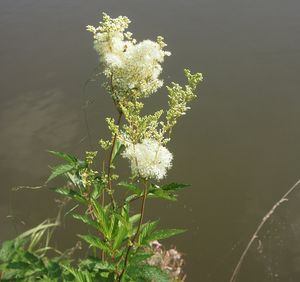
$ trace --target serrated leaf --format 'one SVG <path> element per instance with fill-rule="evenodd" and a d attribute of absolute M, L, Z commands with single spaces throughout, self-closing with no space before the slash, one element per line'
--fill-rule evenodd
<path fill-rule="evenodd" d="M 66 196 L 75 200 L 81 203 L 85 203 L 84 204 L 87 202 L 85 198 L 82 196 L 76 191 L 75 190 L 64 187 L 53 188 L 52 190 L 62 195 Z"/>
<path fill-rule="evenodd" d="M 176 191 L 181 190 L 185 188 L 190 187 L 190 185 L 188 184 L 172 183 L 168 184 L 167 184 L 160 187 L 162 189 L 166 191 Z"/>
<path fill-rule="evenodd" d="M 48 152 L 58 157 L 62 158 L 68 162 L 71 163 L 75 163 L 77 162 L 77 158 L 69 154 L 62 152 L 55 151 L 49 150 Z"/>
<path fill-rule="evenodd" d="M 83 271 L 79 271 L 72 267 L 68 265 L 69 266 L 65 265 L 62 265 L 63 268 L 67 270 L 70 274 L 72 274 L 75 279 L 76 282 L 87 282 L 87 281 L 84 276 L 85 276 Z"/>
<path fill-rule="evenodd" d="M 63 164 L 52 168 L 52 172 L 47 181 L 46 181 L 47 183 L 53 179 L 68 172 L 69 172 L 74 169 L 74 164 Z"/>
<path fill-rule="evenodd" d="M 108 246 L 101 240 L 97 237 L 92 235 L 78 235 L 78 237 L 79 237 L 85 241 L 92 247 L 94 247 L 102 250 L 106 252 L 110 252 L 110 250 Z"/>
<path fill-rule="evenodd" d="M 158 220 L 156 221 L 150 222 L 143 224 L 139 235 L 139 243 L 143 245 L 144 243 L 145 245 L 145 238 L 147 238 L 154 230 L 156 228 L 159 221 Z"/>
<path fill-rule="evenodd" d="M 118 231 L 117 235 L 114 240 L 113 247 L 114 250 L 118 249 L 121 245 L 125 238 L 127 238 L 128 232 L 127 228 L 123 225 L 118 229 Z"/>
<path fill-rule="evenodd" d="M 136 215 L 132 215 L 129 219 L 129 222 L 132 224 L 136 223 L 137 221 L 138 223 L 139 218 L 140 220 L 141 214 L 134 214 Z"/>
<path fill-rule="evenodd" d="M 134 254 L 130 257 L 129 262 L 130 264 L 134 265 L 142 263 L 145 263 L 147 259 L 148 259 L 153 256 L 153 253 L 132 253 Z"/>
<path fill-rule="evenodd" d="M 176 201 L 177 200 L 176 195 L 173 194 L 168 191 L 166 191 L 160 188 L 156 188 L 149 190 L 148 197 L 149 198 L 158 198 L 172 201 Z"/>
<path fill-rule="evenodd" d="M 115 268 L 114 264 L 112 264 L 106 261 L 100 260 L 99 258 L 93 257 L 89 257 L 86 259 L 81 261 L 80 264 L 80 269 L 85 269 L 94 271 L 95 270 L 103 270 L 114 271 L 115 269 Z"/>
<path fill-rule="evenodd" d="M 128 223 L 125 218 L 121 215 L 116 213 L 115 216 L 118 221 L 119 226 L 121 224 L 125 226 L 129 227 L 128 224 Z"/>
<path fill-rule="evenodd" d="M 85 215 L 76 214 L 72 214 L 73 218 L 77 219 L 83 222 L 84 223 L 89 225 L 93 227 L 97 230 L 101 229 L 98 223 L 90 218 L 89 216 Z"/>
<path fill-rule="evenodd" d="M 126 220 L 124 221 L 129 222 L 129 207 L 128 203 L 125 203 L 122 208 L 121 211 L 121 216 Z"/>
<path fill-rule="evenodd" d="M 110 214 L 110 223 L 108 232 L 109 236 L 109 238 L 112 238 L 117 231 L 118 227 L 118 220 L 114 212 Z"/>
<path fill-rule="evenodd" d="M 161 229 L 163 230 L 158 230 L 154 231 L 147 236 L 146 235 L 145 241 L 146 239 L 148 243 L 149 242 L 156 240 L 160 240 L 168 238 L 185 232 L 187 231 L 183 229 Z"/>
<path fill-rule="evenodd" d="M 138 265 L 133 265 L 129 266 L 126 272 L 127 275 L 134 281 L 144 281 L 142 280 L 149 281 L 169 282 L 172 280 L 171 279 L 168 274 L 164 272 L 159 268 L 145 264 L 141 265 L 140 264 Z"/>
<path fill-rule="evenodd" d="M 137 186 L 133 184 L 129 183 L 125 181 L 122 181 L 118 183 L 118 186 L 125 188 L 130 191 L 139 196 L 142 194 L 142 190 Z"/>
<path fill-rule="evenodd" d="M 94 214 L 100 224 L 103 231 L 104 236 L 110 239 L 111 235 L 110 230 L 109 219 L 104 208 L 96 201 L 92 199 L 91 200 L 94 210 Z"/>

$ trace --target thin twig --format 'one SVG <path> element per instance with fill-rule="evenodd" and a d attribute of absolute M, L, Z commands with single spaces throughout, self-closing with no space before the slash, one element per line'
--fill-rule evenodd
<path fill-rule="evenodd" d="M 115 134 L 113 138 L 113 140 L 111 149 L 108 161 L 108 165 L 107 170 L 108 171 L 107 176 L 108 183 L 107 187 L 111 200 L 111 202 L 114 209 L 116 205 L 115 202 L 112 189 L 111 176 L 111 165 L 113 152 L 115 147 L 117 138 L 117 134 Z M 115 95 L 114 91 L 113 74 L 111 74 L 110 79 L 110 86 L 111 96 L 114 103 L 117 109 L 119 114 L 117 122 L 117 126 L 119 126 L 122 118 L 123 112 L 122 112 L 114 95 Z M 103 200 L 104 202 L 104 197 Z"/>
<path fill-rule="evenodd" d="M 114 209 L 116 205 L 115 202 L 112 191 L 111 174 L 111 169 L 113 152 L 115 148 L 117 138 L 117 134 L 115 134 L 113 138 L 112 146 L 109 157 L 108 161 L 107 174 L 107 178 L 108 184 L 107 186 L 111 200 L 111 202 Z M 119 112 L 118 121 L 117 119 L 117 124 L 119 127 L 121 120 L 122 116 L 122 112 Z"/>
<path fill-rule="evenodd" d="M 132 248 L 137 237 L 140 231 L 140 230 L 143 220 L 145 209 L 145 205 L 147 194 L 147 183 L 145 183 L 145 187 L 142 200 L 141 212 L 139 213 L 141 214 L 137 229 L 127 249 L 124 261 L 124 266 L 119 277 L 118 281 L 120 282 L 125 271 L 128 263 L 129 254 L 131 249 Z"/>
<path fill-rule="evenodd" d="M 300 183 L 300 178 L 280 199 L 280 200 L 276 202 L 273 206 L 263 218 L 253 234 L 251 238 L 243 252 L 236 266 L 230 279 L 230 282 L 235 282 L 240 269 L 243 262 L 248 252 L 254 241 L 258 238 L 258 234 L 264 225 L 273 214 L 275 211 L 283 202 L 288 201 L 288 197 L 295 189 Z"/>
<path fill-rule="evenodd" d="M 108 179 L 107 187 L 111 201 L 112 206 L 115 210 L 116 205 L 115 200 L 113 195 L 111 179 L 111 167 L 112 157 L 116 142 L 117 136 L 117 134 L 115 134 L 113 140 L 112 146 L 109 157 L 108 161 L 107 174 L 107 181 Z M 119 114 L 117 124 L 119 127 L 121 120 L 122 116 L 122 112 L 119 111 Z M 104 206 L 105 202 L 105 194 L 103 190 L 102 197 L 102 206 Z M 103 250 L 101 253 L 101 257 L 103 261 L 105 258 L 105 254 Z M 104 163 L 103 161 L 103 165 L 104 167 Z"/>
<path fill-rule="evenodd" d="M 23 189 L 35 190 L 40 189 L 45 187 L 45 185 L 40 185 L 42 186 L 20 186 L 14 187 L 13 186 L 12 191 L 17 191 Z"/>

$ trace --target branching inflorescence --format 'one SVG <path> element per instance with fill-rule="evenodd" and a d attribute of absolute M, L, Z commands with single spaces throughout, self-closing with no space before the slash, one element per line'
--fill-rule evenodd
<path fill-rule="evenodd" d="M 143 99 L 150 96 L 163 86 L 163 82 L 159 77 L 162 70 L 162 64 L 166 56 L 171 56 L 170 52 L 163 50 L 167 45 L 162 37 L 158 36 L 156 41 L 146 40 L 138 42 L 133 38 L 131 33 L 126 31 L 130 22 L 129 18 L 121 16 L 115 19 L 110 18 L 107 14 L 103 14 L 103 20 L 98 27 L 88 26 L 88 31 L 92 32 L 94 37 L 94 47 L 98 54 L 100 62 L 103 66 L 103 73 L 107 79 L 106 87 L 112 98 L 119 112 L 124 116 L 126 121 L 122 128 L 111 118 L 107 119 L 109 128 L 120 143 L 126 147 L 123 157 L 129 159 L 133 174 L 148 179 L 162 179 L 166 174 L 167 170 L 171 167 L 172 155 L 164 145 L 170 140 L 170 134 L 178 119 L 190 108 L 186 105 L 196 97 L 195 92 L 197 86 L 202 79 L 202 73 L 193 74 L 188 70 L 183 70 L 189 83 L 183 87 L 175 83 L 167 87 L 169 102 L 164 121 L 162 118 L 164 110 L 159 110 L 153 114 L 147 115 L 141 115 L 144 106 Z M 104 149 L 109 148 L 114 141 L 102 142 Z"/>

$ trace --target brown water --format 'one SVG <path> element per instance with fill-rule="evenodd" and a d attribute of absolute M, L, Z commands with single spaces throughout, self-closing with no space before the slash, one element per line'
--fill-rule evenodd
<path fill-rule="evenodd" d="M 55 195 L 47 190 L 11 192 L 11 187 L 21 185 L 39 185 L 46 179 L 49 172 L 48 166 L 56 161 L 45 151 L 49 149 L 62 150 L 78 154 L 89 148 L 96 148 L 99 136 L 105 134 L 104 116 L 111 115 L 112 108 L 110 100 L 96 84 L 91 84 L 83 95 L 82 87 L 97 63 L 90 35 L 85 30 L 86 24 L 96 24 L 102 10 L 114 16 L 126 15 L 132 19 L 131 29 L 138 39 L 153 38 L 159 34 L 164 36 L 173 54 L 165 64 L 165 80 L 181 81 L 183 67 L 204 72 L 205 80 L 199 92 L 199 97 L 189 114 L 177 127 L 171 149 L 175 156 L 174 167 L 169 174 L 169 180 L 192 183 L 193 188 L 181 194 L 179 203 L 165 204 L 161 202 L 148 203 L 148 216 L 161 218 L 162 225 L 187 228 L 189 232 L 170 242 L 186 254 L 188 281 L 215 282 L 228 280 L 241 252 L 259 221 L 269 208 L 300 176 L 300 112 L 299 108 L 300 96 L 300 2 L 295 0 L 249 0 L 245 1 L 187 0 L 144 1 L 124 0 L 88 1 L 70 0 L 33 1 L 1 0 L 0 5 L 0 170 L 1 187 L 0 196 L 0 240 L 11 238 L 21 231 L 38 223 L 47 217 L 56 215 Z M 288 203 L 283 204 L 261 233 L 261 248 L 255 243 L 242 268 L 238 281 L 252 282 L 269 281 L 300 281 L 300 194 L 296 192 Z M 62 248 L 72 247 L 76 239 L 73 235 L 83 229 L 67 220 L 66 224 L 58 233 L 56 244 Z M 152 102 L 153 107 L 160 104 L 162 98 L 156 97 Z M 84 110 L 86 110 L 89 135 L 85 121 Z M 91 102 L 85 108 L 86 100 Z"/>

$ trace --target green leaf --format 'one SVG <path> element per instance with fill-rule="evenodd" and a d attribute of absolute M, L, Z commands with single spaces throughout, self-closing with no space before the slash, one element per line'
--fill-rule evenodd
<path fill-rule="evenodd" d="M 145 240 L 149 241 L 148 242 L 156 240 L 160 240 L 168 238 L 185 232 L 187 231 L 183 229 L 161 229 L 163 230 L 158 230 L 153 232 L 147 236 L 146 236 Z"/>
<path fill-rule="evenodd" d="M 109 237 L 110 239 L 114 237 L 114 236 L 118 230 L 118 220 L 115 213 L 113 211 L 110 215 L 110 222 L 108 231 Z"/>
<path fill-rule="evenodd" d="M 67 175 L 69 180 L 74 184 L 74 186 L 79 188 L 80 189 L 84 189 L 85 187 L 83 183 L 80 174 L 79 176 L 79 171 L 77 170 L 75 171 L 74 172 L 74 173 L 69 172 Z"/>
<path fill-rule="evenodd" d="M 39 256 L 38 258 L 36 255 L 35 255 L 27 251 L 24 256 L 31 264 L 35 264 L 40 262 Z"/>
<path fill-rule="evenodd" d="M 89 257 L 86 259 L 81 261 L 79 266 L 80 268 L 85 270 L 86 269 L 90 271 L 104 270 L 113 271 L 115 270 L 115 265 L 108 262 L 95 257 Z"/>
<path fill-rule="evenodd" d="M 56 278 L 57 279 L 61 277 L 62 277 L 62 269 L 59 264 L 59 263 L 51 261 L 49 261 L 49 263 L 47 267 L 49 278 L 54 279 Z M 52 281 L 54 280 L 49 280 Z"/>
<path fill-rule="evenodd" d="M 77 162 L 77 158 L 69 154 L 62 152 L 55 151 L 49 150 L 48 152 L 58 157 L 62 158 L 68 162 L 71 163 L 75 163 Z"/>
<path fill-rule="evenodd" d="M 19 261 L 15 261 L 17 262 L 10 262 L 7 266 L 7 268 L 12 269 L 25 269 L 29 268 L 30 264 L 25 262 Z"/>
<path fill-rule="evenodd" d="M 129 183 L 125 181 L 122 181 L 118 183 L 119 186 L 125 188 L 130 191 L 139 196 L 142 195 L 143 192 L 142 191 L 139 187 L 133 184 Z"/>
<path fill-rule="evenodd" d="M 91 197 L 96 200 L 100 197 L 102 193 L 104 188 L 105 188 L 105 184 L 101 181 L 102 180 L 97 178 L 94 180 L 93 187 L 94 188 L 91 194 Z"/>
<path fill-rule="evenodd" d="M 117 281 L 115 275 L 115 273 L 111 272 L 102 272 L 104 273 L 100 273 L 101 278 L 100 278 L 99 282 L 115 282 Z"/>
<path fill-rule="evenodd" d="M 82 196 L 76 191 L 75 190 L 64 187 L 59 187 L 57 188 L 51 189 L 58 193 L 62 195 L 66 196 L 75 200 L 81 203 L 85 204 L 87 202 L 85 198 Z"/>
<path fill-rule="evenodd" d="M 23 247 L 25 243 L 26 240 L 21 238 L 17 238 L 13 240 L 4 241 L 0 249 L 0 262 L 8 262 L 17 254 L 21 252 L 23 252 Z"/>
<path fill-rule="evenodd" d="M 25 278 L 25 273 L 24 269 L 8 269 L 4 271 L 6 272 L 2 272 L 1 279 L 1 281 L 9 281 L 7 282 L 17 281 L 21 279 Z"/>
<path fill-rule="evenodd" d="M 123 225 L 118 229 L 117 237 L 116 235 L 113 245 L 113 249 L 115 250 L 119 248 L 124 240 L 125 239 L 128 237 L 128 232 L 127 228 Z"/>
<path fill-rule="evenodd" d="M 10 241 L 4 241 L 1 247 L 0 252 L 0 261 L 5 262 L 9 261 L 10 258 L 14 255 L 15 251 L 15 242 L 12 240 L 8 240 Z"/>
<path fill-rule="evenodd" d="M 53 168 L 52 167 L 52 172 L 50 176 L 46 182 L 48 182 L 55 178 L 68 172 L 69 172 L 74 169 L 74 164 L 63 164 L 58 166 L 57 166 Z"/>
<path fill-rule="evenodd" d="M 137 194 L 133 194 L 131 195 L 127 197 L 126 197 L 125 201 L 126 203 L 130 203 L 130 202 L 139 198 L 140 196 L 135 195 Z"/>
<path fill-rule="evenodd" d="M 142 263 L 145 263 L 146 260 L 153 256 L 153 253 L 132 253 L 134 254 L 130 257 L 129 262 L 130 264 L 134 265 Z"/>
<path fill-rule="evenodd" d="M 84 272 L 76 270 L 76 269 L 68 265 L 62 265 L 62 267 L 66 269 L 70 274 L 72 274 L 75 279 L 76 282 L 87 282 L 87 281 L 84 276 Z"/>
<path fill-rule="evenodd" d="M 116 140 L 115 146 L 114 146 L 112 154 L 111 163 L 113 163 L 115 159 L 119 156 L 121 152 L 125 147 L 119 140 Z"/>
<path fill-rule="evenodd" d="M 89 225 L 93 227 L 97 230 L 100 230 L 101 229 L 98 223 L 90 218 L 89 216 L 85 215 L 76 214 L 72 214 L 73 218 L 77 219 L 83 222 L 84 223 Z"/>
<path fill-rule="evenodd" d="M 134 214 L 136 215 L 132 215 L 129 219 L 129 222 L 132 224 L 136 223 L 137 221 L 138 223 L 139 218 L 140 220 L 141 214 Z"/>
<path fill-rule="evenodd" d="M 166 191 L 176 191 L 181 190 L 185 188 L 190 187 L 190 185 L 188 184 L 173 183 L 169 183 L 171 184 L 164 185 L 160 187 L 162 189 Z"/>
<path fill-rule="evenodd" d="M 145 264 L 140 264 L 138 265 L 130 265 L 127 270 L 126 273 L 133 281 L 150 281 L 169 282 L 172 280 L 171 279 L 168 274 L 164 272 L 159 268 Z"/>
<path fill-rule="evenodd" d="M 158 198 L 172 201 L 176 201 L 177 200 L 176 195 L 173 194 L 168 191 L 166 191 L 160 188 L 153 188 L 155 189 L 150 189 L 148 195 L 149 198 Z"/>
<path fill-rule="evenodd" d="M 94 213 L 97 219 L 101 226 L 104 236 L 111 240 L 111 235 L 110 231 L 109 218 L 107 214 L 106 215 L 106 210 L 96 201 L 92 199 L 91 201 L 93 205 L 94 211 Z"/>
<path fill-rule="evenodd" d="M 115 213 L 114 216 L 116 218 L 118 225 L 123 224 L 125 226 L 129 225 L 128 224 L 128 222 L 126 220 L 121 214 Z"/>
<path fill-rule="evenodd" d="M 124 204 L 121 210 L 121 217 L 124 218 L 124 219 L 126 223 L 125 225 L 128 226 L 129 222 L 129 205 L 128 203 L 124 203 Z"/>
<path fill-rule="evenodd" d="M 97 237 L 92 235 L 78 235 L 78 237 L 79 237 L 85 241 L 92 247 L 94 247 L 102 250 L 106 252 L 110 252 L 110 250 L 106 243 L 101 240 Z"/>
<path fill-rule="evenodd" d="M 139 237 L 139 242 L 142 246 L 143 245 L 147 242 L 145 242 L 145 238 L 147 238 L 154 230 L 156 228 L 159 221 L 157 220 L 158 221 L 149 222 L 142 225 L 141 231 Z"/>

